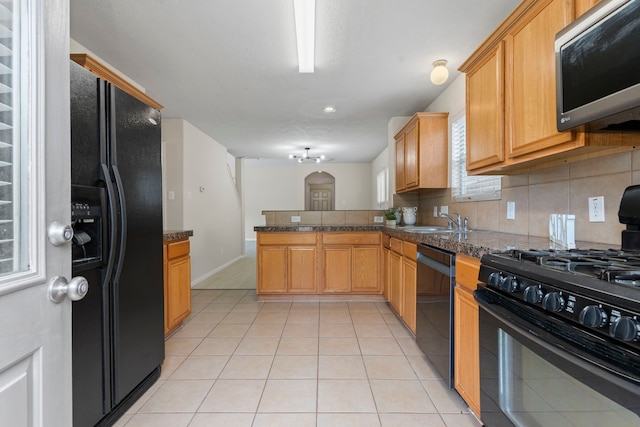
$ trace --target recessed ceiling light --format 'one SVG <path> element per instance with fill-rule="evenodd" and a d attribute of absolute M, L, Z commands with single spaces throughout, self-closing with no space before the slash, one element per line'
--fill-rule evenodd
<path fill-rule="evenodd" d="M 331 106 L 326 106 L 328 107 L 323 108 L 323 112 L 328 114 L 333 113 L 337 112 L 336 111 L 335 107 Z"/>

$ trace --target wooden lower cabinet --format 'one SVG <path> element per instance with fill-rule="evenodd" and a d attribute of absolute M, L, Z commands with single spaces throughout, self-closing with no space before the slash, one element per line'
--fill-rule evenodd
<path fill-rule="evenodd" d="M 322 293 L 357 293 L 378 294 L 382 292 L 381 245 L 381 236 L 379 232 L 333 232 L 331 233 L 322 233 L 322 284 L 321 289 Z"/>
<path fill-rule="evenodd" d="M 265 294 L 292 293 L 317 293 L 317 232 L 289 232 L 287 233 L 258 233 L 257 254 L 257 292 Z"/>
<path fill-rule="evenodd" d="M 165 310 L 165 335 L 176 329 L 191 312 L 191 275 L 190 252 L 190 245 L 188 239 L 166 242 L 163 249 L 164 255 L 164 270 L 165 275 L 164 284 Z"/>
<path fill-rule="evenodd" d="M 414 243 L 394 238 L 390 238 L 388 269 L 385 273 L 388 279 L 389 285 L 388 300 L 391 306 L 405 323 L 410 330 L 415 334 L 416 324 L 417 266 L 416 262 L 417 252 L 417 245 Z"/>
<path fill-rule="evenodd" d="M 349 293 L 351 290 L 351 275 L 352 251 L 350 246 L 330 246 L 328 247 L 323 247 L 323 292 L 330 293 Z"/>
<path fill-rule="evenodd" d="M 352 293 L 381 294 L 383 290 L 383 284 L 381 232 L 259 232 L 257 250 L 257 293 L 262 294 L 315 294 L 319 293 L 334 294 L 348 294 Z"/>
<path fill-rule="evenodd" d="M 384 298 L 388 301 L 390 300 L 390 276 L 389 272 L 391 252 L 388 246 L 383 246 L 383 294 Z"/>
<path fill-rule="evenodd" d="M 390 296 L 389 301 L 393 309 L 402 317 L 403 300 L 402 287 L 402 255 L 396 252 L 392 251 L 390 253 L 389 273 L 390 289 Z"/>
<path fill-rule="evenodd" d="M 416 287 L 417 277 L 417 265 L 415 260 L 412 260 L 406 257 L 403 257 L 402 272 L 403 278 L 402 282 L 403 286 L 403 313 L 402 317 L 409 329 L 415 334 L 416 332 L 416 299 L 417 291 Z"/>
<path fill-rule="evenodd" d="M 479 332 L 479 309 L 472 292 L 476 288 L 480 260 L 463 255 L 456 255 L 456 286 L 454 290 L 454 381 L 456 390 L 469 406 L 479 419 L 481 414 L 480 401 Z"/>

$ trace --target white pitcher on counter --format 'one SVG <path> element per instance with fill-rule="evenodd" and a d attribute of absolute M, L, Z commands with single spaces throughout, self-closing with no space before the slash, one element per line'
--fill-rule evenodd
<path fill-rule="evenodd" d="M 412 225 L 416 223 L 417 207 L 406 207 L 402 208 L 403 215 L 403 220 L 405 225 Z"/>

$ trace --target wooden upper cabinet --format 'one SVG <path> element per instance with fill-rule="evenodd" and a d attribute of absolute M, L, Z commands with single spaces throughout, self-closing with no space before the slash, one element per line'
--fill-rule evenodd
<path fill-rule="evenodd" d="M 412 121 L 409 127 L 405 130 L 404 137 L 404 181 L 406 188 L 413 188 L 419 186 L 419 177 L 418 162 L 419 154 L 418 133 L 419 121 Z"/>
<path fill-rule="evenodd" d="M 512 158 L 536 152 L 548 148 L 576 141 L 576 132 L 558 132 L 556 126 L 555 53 L 555 34 L 573 20 L 573 9 L 567 0 L 549 0 L 538 2 L 530 11 L 509 33 L 506 38 L 506 59 L 505 80 L 506 84 L 507 144 L 508 156 Z"/>
<path fill-rule="evenodd" d="M 398 134 L 396 137 L 396 150 L 395 173 L 395 179 L 396 191 L 399 192 L 406 189 L 404 170 L 405 170 L 405 141 L 404 134 Z"/>
<path fill-rule="evenodd" d="M 486 40 L 459 69 L 466 74 L 467 90 L 467 169 L 471 174 L 492 173 L 508 174 L 517 173 L 537 167 L 545 167 L 628 150 L 640 142 L 640 135 L 631 133 L 587 133 L 580 129 L 558 133 L 556 126 L 555 63 L 555 34 L 594 4 L 595 0 L 524 0 Z"/>
<path fill-rule="evenodd" d="M 500 42 L 479 62 L 467 72 L 466 96 L 467 96 L 466 130 L 467 138 L 467 169 L 472 170 L 502 162 L 505 154 L 504 141 L 504 43 Z"/>
<path fill-rule="evenodd" d="M 396 192 L 409 191 L 420 188 L 446 188 L 448 183 L 448 113 L 418 112 L 412 118 L 400 131 L 395 137 L 396 143 Z"/>

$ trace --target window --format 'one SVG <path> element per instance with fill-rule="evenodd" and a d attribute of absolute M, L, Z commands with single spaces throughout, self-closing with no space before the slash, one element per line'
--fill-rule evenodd
<path fill-rule="evenodd" d="M 22 49 L 21 43 L 26 43 L 28 38 L 20 39 L 20 13 L 21 2 L 3 1 L 0 4 L 0 275 L 26 270 L 28 266 L 27 240 L 28 236 L 27 223 L 27 174 L 28 146 L 24 143 L 27 135 L 20 133 L 24 125 L 22 115 L 27 81 L 20 72 L 26 58 L 19 55 Z"/>
<path fill-rule="evenodd" d="M 485 200 L 495 200 L 501 198 L 501 176 L 468 176 L 466 169 L 466 117 L 462 115 L 453 121 L 451 135 L 452 133 L 452 195 L 457 202 Z"/>
<path fill-rule="evenodd" d="M 377 191 L 377 206 L 382 209 L 386 208 L 389 200 L 388 197 L 388 168 L 384 168 L 384 169 L 377 173 L 377 181 L 376 185 Z"/>

